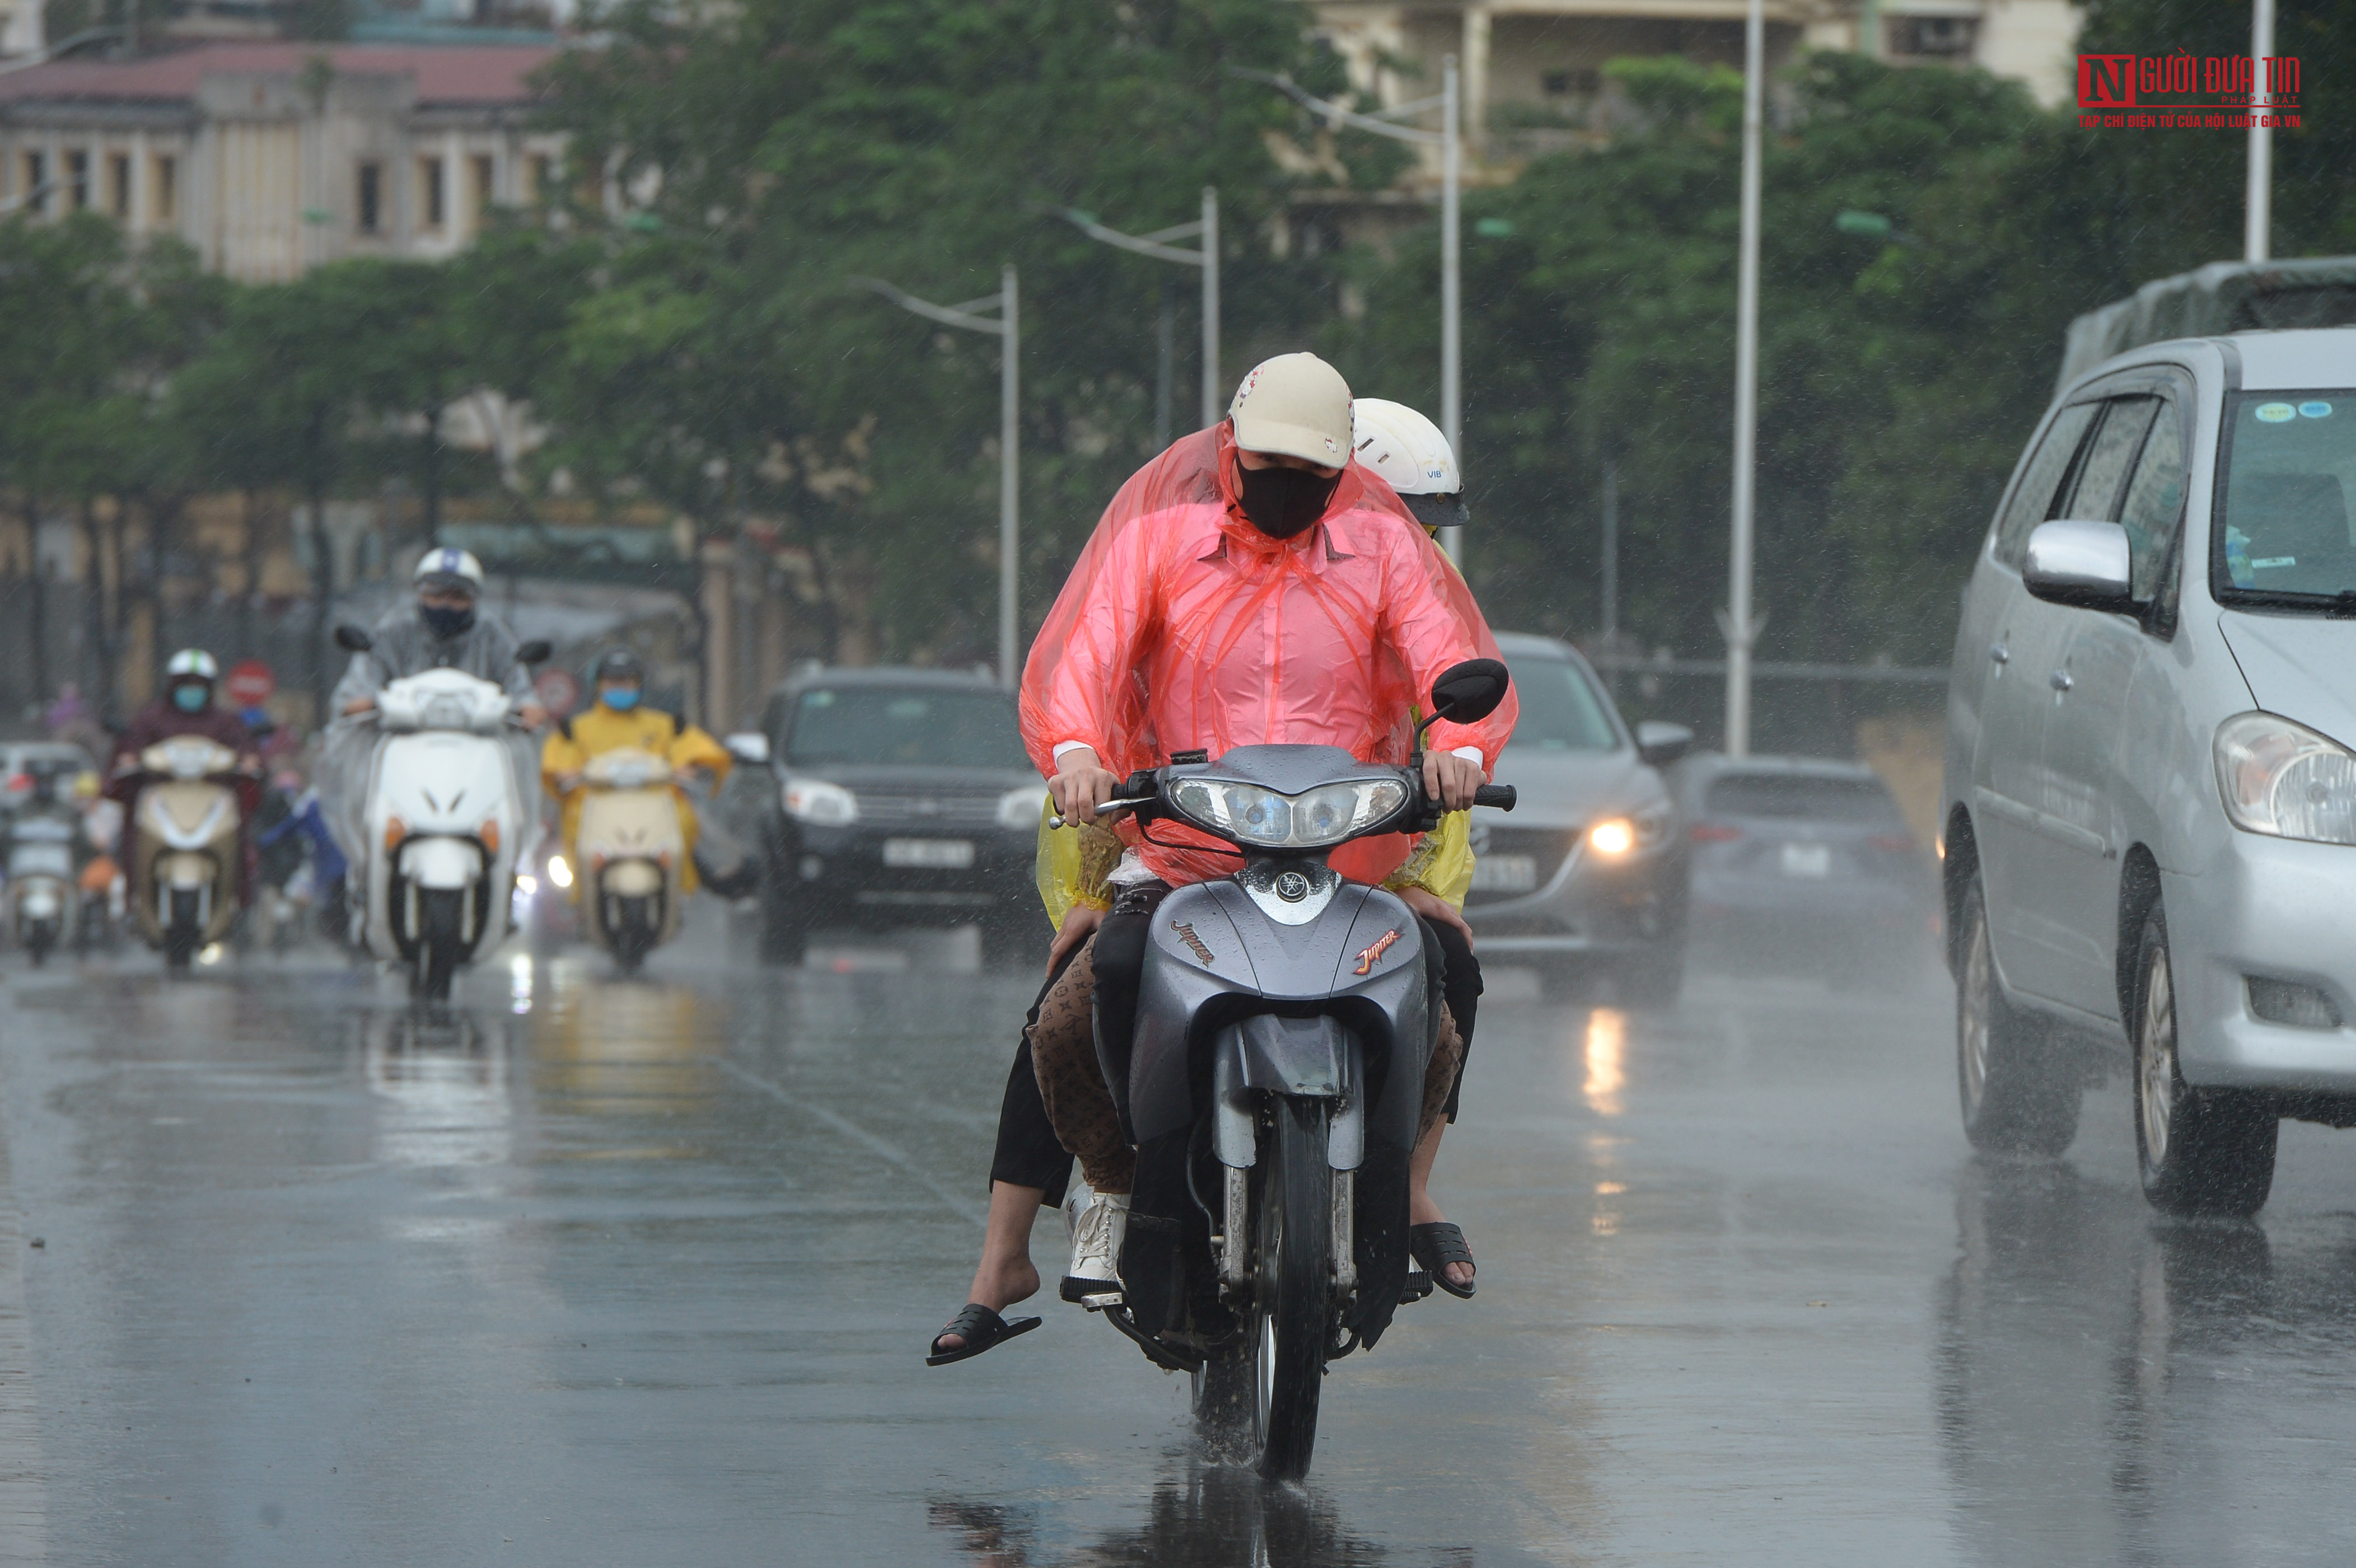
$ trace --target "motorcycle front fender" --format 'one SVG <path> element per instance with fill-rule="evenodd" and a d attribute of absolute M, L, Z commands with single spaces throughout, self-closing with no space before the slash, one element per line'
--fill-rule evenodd
<path fill-rule="evenodd" d="M 454 890 L 468 888 L 480 879 L 482 869 L 481 854 L 473 843 L 459 838 L 437 836 L 413 838 L 402 846 L 402 873 L 422 889 Z"/>

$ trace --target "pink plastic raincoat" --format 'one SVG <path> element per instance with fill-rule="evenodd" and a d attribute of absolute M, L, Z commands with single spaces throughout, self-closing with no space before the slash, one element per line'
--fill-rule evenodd
<path fill-rule="evenodd" d="M 1108 507 L 1029 654 L 1020 706 L 1026 748 L 1044 773 L 1053 774 L 1055 745 L 1084 741 L 1116 773 L 1161 764 L 1172 752 L 1279 742 L 1339 746 L 1364 762 L 1405 763 L 1413 745 L 1410 714 L 1448 665 L 1498 651 L 1462 578 L 1382 481 L 1352 462 L 1321 521 L 1289 541 L 1268 539 L 1240 515 L 1231 427 L 1225 423 L 1182 440 L 1130 479 Z M 1148 843 L 1125 821 L 1119 829 L 1152 873 L 1175 885 L 1230 873 L 1237 863 L 1210 838 L 1173 822 L 1157 824 Z M 1440 751 L 1476 746 L 1489 769 L 1511 731 L 1518 709 L 1512 698 L 1478 725 L 1435 724 L 1426 743 Z M 1412 840 L 1401 834 L 1347 845 L 1330 862 L 1355 880 L 1379 881 L 1405 859 Z"/>

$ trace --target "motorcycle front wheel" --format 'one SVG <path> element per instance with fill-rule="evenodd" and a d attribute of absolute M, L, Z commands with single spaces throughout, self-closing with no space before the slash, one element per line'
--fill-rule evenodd
<path fill-rule="evenodd" d="M 1236 1450 L 1262 1476 L 1273 1480 L 1298 1480 L 1307 1474 L 1312 1456 L 1332 1314 L 1332 1173 L 1328 1164 L 1327 1104 L 1317 1100 L 1277 1099 L 1264 1125 L 1252 1236 L 1253 1296 L 1236 1341 L 1211 1352 L 1195 1381 L 1195 1413 L 1206 1441 Z"/>
<path fill-rule="evenodd" d="M 461 936 L 464 899 L 468 895 L 463 889 L 428 889 L 419 891 L 419 931 L 412 993 L 427 1003 L 446 1003 L 466 946 Z"/>

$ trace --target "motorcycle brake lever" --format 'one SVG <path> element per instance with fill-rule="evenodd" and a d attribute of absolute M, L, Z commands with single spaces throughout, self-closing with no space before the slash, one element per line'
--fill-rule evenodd
<path fill-rule="evenodd" d="M 1147 797 L 1111 801 L 1099 807 L 1096 815 L 1098 821 L 1105 821 L 1119 815 L 1124 815 L 1153 803 L 1154 797 Z M 1058 829 L 1070 825 L 1076 825 L 1058 813 L 1049 817 L 1050 829 Z"/>

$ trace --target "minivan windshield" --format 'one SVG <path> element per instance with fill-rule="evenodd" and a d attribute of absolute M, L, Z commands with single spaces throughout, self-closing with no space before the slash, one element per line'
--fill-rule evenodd
<path fill-rule="evenodd" d="M 2222 512 L 2212 528 L 2211 585 L 2218 602 L 2341 613 L 2356 612 L 2356 543 L 2351 543 L 2349 496 L 2356 488 L 2356 390 L 2243 392 L 2229 400 L 2226 432 L 2226 484 Z"/>
<path fill-rule="evenodd" d="M 1609 752 L 1622 744 L 1601 695 L 1578 666 L 1560 658 L 1528 658 L 1515 662 L 1511 672 L 1519 704 L 1519 715 L 1508 743 L 1510 748 L 1555 752 Z"/>
<path fill-rule="evenodd" d="M 850 685 L 804 690 L 793 710 L 780 751 L 787 766 L 920 766 L 1029 771 L 1031 764 L 1021 744 L 1015 706 L 1011 696 L 990 690 L 910 687 Z"/>

